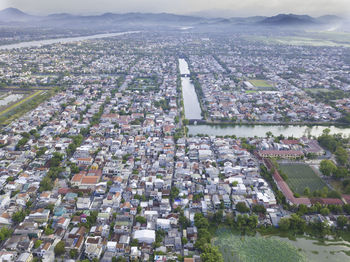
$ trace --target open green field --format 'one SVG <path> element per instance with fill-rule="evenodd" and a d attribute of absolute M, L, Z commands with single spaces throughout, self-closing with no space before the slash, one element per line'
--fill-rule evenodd
<path fill-rule="evenodd" d="M 261 36 L 246 36 L 245 39 L 253 41 L 259 41 L 263 42 L 267 44 L 282 44 L 286 45 L 309 46 L 327 46 L 336 47 L 341 46 L 346 47 L 350 47 L 350 33 L 338 32 L 332 32 L 318 31 L 320 32 L 312 31 L 308 31 L 310 32 L 298 33 L 297 35 L 287 36 L 275 36 L 271 37 Z"/>
<path fill-rule="evenodd" d="M 15 108 L 19 106 L 29 100 L 33 98 L 43 92 L 44 91 L 38 91 L 30 95 L 25 97 L 19 101 L 13 104 L 2 111 L 0 112 L 0 116 L 2 116 L 6 114 Z"/>
<path fill-rule="evenodd" d="M 298 251 L 298 249 L 290 243 L 271 238 L 259 236 L 241 236 L 231 232 L 230 230 L 218 229 L 217 236 L 213 243 L 220 248 L 219 249 L 223 256 L 225 262 L 277 262 L 281 261 L 286 262 L 302 262 L 306 261 L 302 253 Z"/>
<path fill-rule="evenodd" d="M 41 103 L 47 99 L 54 95 L 57 90 L 55 89 L 51 89 L 53 90 L 43 91 L 39 91 L 33 92 L 19 101 L 10 105 L 10 106 L 0 112 L 0 126 L 9 124 L 10 122 L 26 113 L 27 112 L 35 108 Z"/>
<path fill-rule="evenodd" d="M 350 45 L 347 43 L 337 43 L 336 41 L 330 40 L 321 39 L 305 37 L 300 37 L 295 36 L 291 37 L 284 37 L 274 38 L 273 40 L 277 43 L 291 45 L 296 45 L 300 46 L 304 45 L 315 46 L 329 46 L 333 47 L 342 46 L 349 47 Z"/>
<path fill-rule="evenodd" d="M 256 79 L 254 80 L 249 80 L 250 83 L 256 87 L 268 88 L 272 88 L 274 86 L 272 85 L 267 81 L 265 80 L 260 80 Z"/>
<path fill-rule="evenodd" d="M 316 190 L 320 190 L 327 186 L 323 180 L 316 174 L 310 166 L 303 164 L 294 163 L 292 164 L 279 164 L 279 167 L 282 172 L 286 174 L 288 178 L 286 182 L 292 190 L 293 192 L 298 193 L 302 195 L 306 187 L 309 187 L 311 192 Z"/>
<path fill-rule="evenodd" d="M 147 92 L 152 91 L 156 91 L 159 89 L 157 81 L 157 79 L 153 77 L 148 77 L 150 78 L 144 77 L 140 77 L 135 79 L 128 85 L 127 89 L 129 90 L 136 91 L 145 91 Z"/>
<path fill-rule="evenodd" d="M 231 230 L 225 227 L 221 227 L 217 231 L 215 235 L 214 243 L 219 249 L 223 256 L 225 262 L 287 262 L 291 261 L 296 262 L 302 262 L 306 261 L 311 262 L 327 262 L 331 261 L 338 262 L 349 261 L 350 251 L 350 247 L 349 242 L 341 239 L 328 240 L 306 237 L 301 237 L 293 238 L 293 240 L 273 234 L 269 235 L 263 236 L 258 233 L 253 236 L 242 236 L 238 233 Z"/>

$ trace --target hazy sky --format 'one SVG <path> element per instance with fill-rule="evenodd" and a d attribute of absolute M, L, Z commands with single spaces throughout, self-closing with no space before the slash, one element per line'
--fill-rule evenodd
<path fill-rule="evenodd" d="M 274 15 L 280 13 L 285 13 L 308 14 L 316 16 L 326 14 L 334 14 L 346 16 L 350 16 L 350 0 L 0 0 L 0 9 L 11 7 L 15 7 L 27 12 L 34 14 L 42 14 L 62 12 L 66 12 L 78 14 L 87 14 L 109 12 L 123 13 L 124 12 L 167 12 L 185 14 L 206 10 L 224 11 L 223 14 L 240 16 L 257 15 Z"/>

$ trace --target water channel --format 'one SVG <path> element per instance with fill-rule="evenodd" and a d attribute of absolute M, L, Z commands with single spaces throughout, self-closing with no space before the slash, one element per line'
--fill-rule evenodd
<path fill-rule="evenodd" d="M 257 124 L 253 125 L 244 124 L 238 125 L 211 125 L 202 124 L 198 125 L 188 125 L 188 134 L 191 135 L 205 134 L 203 135 L 217 136 L 234 135 L 238 137 L 265 137 L 267 132 L 271 132 L 273 135 L 278 136 L 282 134 L 283 136 L 288 137 L 292 136 L 298 138 L 307 135 L 317 136 L 321 135 L 324 129 L 329 128 L 333 134 L 337 133 L 341 133 L 346 136 L 350 136 L 350 128 L 346 128 L 333 126 L 324 126 L 318 125 L 314 126 L 300 125 L 261 125 Z M 194 120 L 202 119 L 199 101 L 196 93 L 195 88 L 188 76 L 190 72 L 187 62 L 183 59 L 179 59 L 179 66 L 182 77 L 181 78 L 183 96 L 185 111 L 185 119 Z"/>
<path fill-rule="evenodd" d="M 290 125 L 189 125 L 188 128 L 189 129 L 188 134 L 190 135 L 207 134 L 205 135 L 216 136 L 234 135 L 237 137 L 265 137 L 267 132 L 271 132 L 274 136 L 278 136 L 282 134 L 283 136 L 288 137 L 301 138 L 299 137 L 311 135 L 316 137 L 322 134 L 323 130 L 327 128 L 331 129 L 331 134 L 341 133 L 346 136 L 350 136 L 350 128 L 345 128 L 333 126 L 308 126 L 304 125 L 300 126 Z"/>
<path fill-rule="evenodd" d="M 181 75 L 182 75 L 181 80 L 183 97 L 185 110 L 185 118 L 189 120 L 197 120 L 202 119 L 200 106 L 197 95 L 195 91 L 195 88 L 190 79 L 187 75 L 191 74 L 190 73 L 187 62 L 183 59 L 179 59 L 179 67 Z"/>

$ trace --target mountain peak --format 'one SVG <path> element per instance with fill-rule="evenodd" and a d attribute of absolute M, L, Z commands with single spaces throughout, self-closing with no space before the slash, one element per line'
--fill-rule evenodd
<path fill-rule="evenodd" d="M 330 24 L 340 23 L 342 21 L 338 17 L 329 15 L 316 18 L 307 15 L 285 14 L 280 14 L 270 17 L 261 16 L 249 17 L 236 17 L 226 18 L 222 17 L 212 18 L 208 18 L 197 16 L 181 15 L 165 13 L 141 13 L 137 12 L 129 13 L 112 13 L 110 12 L 98 15 L 73 15 L 65 13 L 59 13 L 46 16 L 35 16 L 27 14 L 15 8 L 8 8 L 0 11 L 0 23 L 5 24 L 16 24 L 54 27 L 57 28 L 61 27 L 68 28 L 85 28 L 89 26 L 92 28 L 114 29 L 116 25 L 128 27 L 161 26 L 193 26 L 197 25 L 201 27 L 209 26 L 212 27 L 216 25 L 226 27 L 239 25 L 240 26 L 249 26 L 253 27 L 258 25 L 267 27 L 276 26 L 291 27 L 295 28 L 300 27 L 312 27 L 316 26 L 320 27 Z"/>
<path fill-rule="evenodd" d="M 264 24 L 277 25 L 288 25 L 303 24 L 305 25 L 310 24 L 314 24 L 318 22 L 313 18 L 310 16 L 306 15 L 286 14 L 278 14 L 278 15 L 266 18 L 267 19 L 262 20 L 263 25 Z"/>
<path fill-rule="evenodd" d="M 10 7 L 11 8 L 7 8 L 0 11 L 1 14 L 6 15 L 27 15 L 27 14 L 16 8 Z"/>

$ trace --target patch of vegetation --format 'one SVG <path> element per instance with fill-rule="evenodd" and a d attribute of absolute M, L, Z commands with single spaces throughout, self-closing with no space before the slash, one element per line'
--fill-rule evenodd
<path fill-rule="evenodd" d="M 271 238 L 251 236 L 240 236 L 231 231 L 224 228 L 217 231 L 218 236 L 214 244 L 218 246 L 224 258 L 225 262 L 237 261 L 244 262 L 248 262 L 257 261 L 261 262 L 280 261 L 290 262 L 307 261 L 304 257 L 297 249 L 297 248 L 286 242 Z"/>
<path fill-rule="evenodd" d="M 52 96 L 59 90 L 57 89 L 53 89 L 49 91 L 40 91 L 36 92 L 32 95 L 23 99 L 17 103 L 10 107 L 0 113 L 0 125 L 6 125 L 8 124 L 15 119 L 21 116 L 27 112 L 35 108 L 40 104 L 45 101 Z"/>
<path fill-rule="evenodd" d="M 271 88 L 274 86 L 267 81 L 265 80 L 253 79 L 255 80 L 249 80 L 250 83 L 254 86 L 258 88 Z"/>
<path fill-rule="evenodd" d="M 306 187 L 312 192 L 317 190 L 321 190 L 327 186 L 323 180 L 313 171 L 311 167 L 305 164 L 300 164 L 294 163 L 296 164 L 279 164 L 279 167 L 283 173 L 287 175 L 288 179 L 286 181 L 287 183 L 294 192 L 303 195 Z"/>

